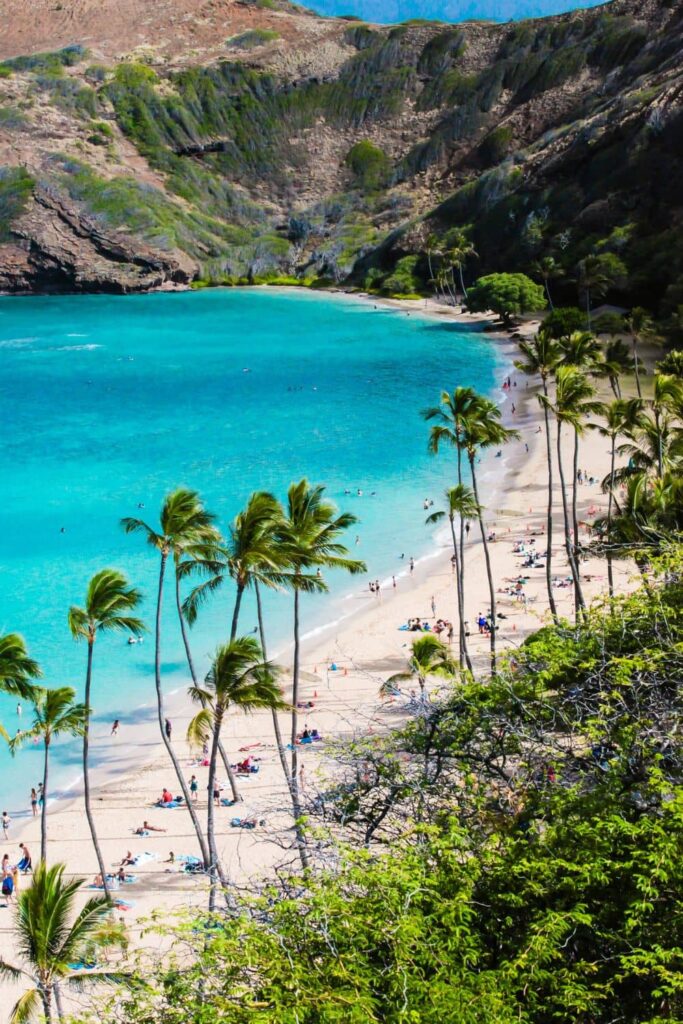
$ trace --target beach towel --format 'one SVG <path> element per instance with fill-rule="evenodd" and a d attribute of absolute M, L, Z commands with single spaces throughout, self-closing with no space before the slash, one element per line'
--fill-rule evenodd
<path fill-rule="evenodd" d="M 159 860 L 159 854 L 153 852 L 145 851 L 133 857 L 133 862 L 137 865 L 157 861 Z"/>
<path fill-rule="evenodd" d="M 220 802 L 222 806 L 229 807 L 234 805 L 236 801 L 226 798 L 221 798 Z"/>
<path fill-rule="evenodd" d="M 135 901 L 128 901 L 116 898 L 114 901 L 114 905 L 117 909 L 121 910 L 126 911 L 130 909 L 135 906 Z"/>
<path fill-rule="evenodd" d="M 183 803 L 175 800 L 165 803 L 161 801 L 157 802 L 156 806 L 160 808 L 167 809 L 174 809 L 178 807 L 183 806 Z"/>
<path fill-rule="evenodd" d="M 175 858 L 179 863 L 194 864 L 200 864 L 202 859 L 197 856 L 193 855 L 180 855 Z"/>

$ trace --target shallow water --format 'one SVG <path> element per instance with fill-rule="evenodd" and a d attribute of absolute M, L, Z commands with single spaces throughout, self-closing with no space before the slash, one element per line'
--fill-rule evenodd
<path fill-rule="evenodd" d="M 423 498 L 437 495 L 448 481 L 447 462 L 426 455 L 427 429 L 418 412 L 438 400 L 440 389 L 467 383 L 489 392 L 503 358 L 494 341 L 478 331 L 384 310 L 354 299 L 260 289 L 122 297 L 0 298 L 0 400 L 3 413 L 0 465 L 5 500 L 0 505 L 0 632 L 23 632 L 50 685 L 73 685 L 82 692 L 86 650 L 72 641 L 65 620 L 71 603 L 82 603 L 88 578 L 105 565 L 122 569 L 147 596 L 141 613 L 152 626 L 157 562 L 140 537 L 125 537 L 118 524 L 123 515 L 143 516 L 153 523 L 164 493 L 181 484 L 196 488 L 224 523 L 237 512 L 253 489 L 270 489 L 283 497 L 289 482 L 304 476 L 327 485 L 329 497 L 362 519 L 347 539 L 354 555 L 367 561 L 372 578 L 401 571 L 410 556 L 428 552 L 432 535 L 424 523 Z M 124 721 L 153 703 L 152 641 L 130 647 L 122 636 L 97 640 L 94 685 L 94 749 L 115 716 Z M 13 762 L 2 743 L 0 769 L 9 806 L 26 805 L 26 793 L 40 776 L 40 750 L 26 748 Z M 192 636 L 198 667 L 205 670 L 211 650 L 227 635 L 232 596 L 227 588 L 208 606 Z M 344 596 L 367 587 L 367 579 L 331 578 L 331 595 L 304 602 L 304 629 L 311 630 L 344 612 Z M 184 659 L 168 590 L 163 668 L 168 692 L 186 683 Z M 289 639 L 290 598 L 276 595 L 266 603 L 271 652 Z M 57 744 L 53 758 L 55 787 L 65 787 L 79 778 L 78 743 Z M 15 701 L 0 697 L 0 719 L 11 734 L 19 727 Z M 255 625 L 254 609 L 248 600 L 240 623 L 245 632 Z"/>

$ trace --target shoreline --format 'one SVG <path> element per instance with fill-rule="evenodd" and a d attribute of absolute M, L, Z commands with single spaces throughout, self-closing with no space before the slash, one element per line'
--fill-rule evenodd
<path fill-rule="evenodd" d="M 121 744 L 107 740 L 109 725 L 99 721 L 92 731 L 91 744 L 100 744 L 100 754 L 90 767 L 91 788 L 97 801 L 99 790 L 105 790 L 116 782 L 124 783 L 167 757 L 159 736 L 155 701 L 150 693 L 150 700 L 132 711 L 132 717 L 125 722 L 126 752 L 120 753 Z M 430 299 L 407 304 L 400 300 L 384 299 L 364 293 L 349 293 L 332 289 L 311 289 L 280 286 L 240 286 L 239 291 L 268 289 L 274 293 L 316 294 L 323 298 L 336 298 L 366 307 L 370 305 L 430 322 L 451 323 L 478 329 L 491 320 L 482 314 L 464 314 Z M 337 630 L 347 627 L 367 611 L 364 591 L 352 585 L 331 599 L 329 617 L 305 630 L 302 637 L 302 655 L 324 642 Z M 424 547 L 415 555 L 415 571 L 411 578 L 420 582 L 428 579 L 431 568 L 442 552 L 448 528 L 438 527 L 425 537 Z M 48 805 L 51 815 L 67 812 L 82 801 L 82 768 L 79 764 L 73 778 L 52 792 Z M 492 396 L 498 403 L 506 397 L 500 390 L 500 382 L 512 371 L 512 357 L 516 347 L 515 340 L 503 332 L 487 332 L 487 336 L 502 353 L 504 362 L 496 371 L 496 385 Z M 189 718 L 191 706 L 182 685 L 165 695 L 165 714 L 175 722 L 184 722 Z M 13 823 L 11 840 L 23 839 L 33 819 L 29 808 L 8 808 Z M 287 660 L 294 645 L 290 642 L 272 651 L 271 658 Z M 395 573 L 397 581 L 409 579 L 409 568 L 405 565 Z M 492 455 L 488 455 L 481 484 L 493 469 Z M 387 569 L 382 581 L 386 593 L 392 575 Z"/>

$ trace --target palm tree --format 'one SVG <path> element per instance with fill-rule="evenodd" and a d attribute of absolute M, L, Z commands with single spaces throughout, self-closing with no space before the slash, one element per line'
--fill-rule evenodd
<path fill-rule="evenodd" d="M 463 268 L 467 260 L 478 255 L 472 243 L 463 231 L 456 229 L 450 232 L 448 238 L 449 248 L 445 255 L 451 269 L 456 268 L 458 269 L 461 288 L 464 298 L 467 299 L 467 291 L 464 283 Z"/>
<path fill-rule="evenodd" d="M 274 667 L 262 661 L 262 650 L 254 637 L 233 638 L 217 650 L 203 687 L 193 687 L 190 694 L 202 704 L 202 709 L 190 724 L 190 731 L 210 729 L 212 741 L 209 761 L 207 831 L 212 867 L 212 893 L 215 892 L 215 870 L 224 881 L 215 839 L 215 821 L 213 796 L 216 774 L 216 765 L 221 728 L 225 717 L 231 707 L 239 708 L 245 713 L 260 708 L 275 710 L 285 707 L 280 689 L 275 680 Z"/>
<path fill-rule="evenodd" d="M 605 408 L 604 412 L 605 424 L 595 427 L 602 436 L 610 439 L 610 472 L 603 482 L 603 489 L 607 490 L 608 496 L 608 508 L 605 526 L 607 539 L 607 559 L 609 596 L 614 597 L 613 564 L 613 558 L 611 548 L 611 536 L 614 501 L 616 446 L 618 437 L 637 426 L 642 418 L 642 403 L 640 399 L 625 400 L 621 399 L 616 399 Z"/>
<path fill-rule="evenodd" d="M 298 763 L 297 748 L 300 652 L 300 593 L 305 592 L 320 592 L 328 590 L 324 579 L 317 577 L 317 571 L 323 568 L 340 569 L 356 575 L 366 571 L 365 562 L 348 558 L 349 552 L 341 541 L 342 534 L 358 520 L 352 513 L 338 513 L 334 505 L 325 499 L 323 485 L 311 486 L 305 478 L 290 486 L 287 497 L 287 506 L 281 521 L 275 528 L 275 534 L 282 548 L 286 562 L 294 572 L 291 581 L 294 597 L 294 650 L 292 676 L 291 751 L 290 774 L 294 811 L 297 822 L 301 815 L 298 782 Z M 297 839 L 303 867 L 307 866 L 303 833 L 297 824 Z M 316 570 L 316 576 L 312 577 L 307 570 Z"/>
<path fill-rule="evenodd" d="M 144 632 L 145 627 L 141 620 L 128 614 L 136 608 L 142 598 L 139 591 L 130 585 L 124 575 L 114 569 L 104 569 L 93 576 L 89 583 L 84 607 L 71 606 L 68 615 L 68 623 L 73 638 L 78 641 L 85 640 L 87 644 L 87 658 L 84 703 L 86 715 L 83 737 L 83 773 L 85 810 L 100 871 L 104 884 L 105 896 L 109 897 L 105 866 L 98 840 L 91 806 L 89 770 L 89 720 L 91 712 L 91 691 L 94 645 L 98 634 L 116 631 L 125 631 L 137 636 Z"/>
<path fill-rule="evenodd" d="M 644 341 L 655 337 L 654 322 L 645 309 L 641 307 L 635 307 L 625 319 L 625 324 L 631 338 L 637 391 L 638 397 L 642 397 L 640 378 L 640 368 L 638 358 L 638 346 Z"/>
<path fill-rule="evenodd" d="M 616 399 L 622 398 L 620 382 L 620 375 L 633 373 L 635 369 L 635 363 L 627 347 L 621 339 L 613 338 L 607 345 L 604 351 L 604 357 L 601 366 L 602 371 L 607 377 Z"/>
<path fill-rule="evenodd" d="M 104 970 L 90 969 L 86 972 L 76 969 L 73 964 L 90 964 L 98 952 L 111 946 L 124 944 L 124 934 L 119 927 L 105 922 L 111 906 L 106 897 L 96 896 L 89 899 L 70 924 L 75 908 L 76 898 L 83 884 L 83 879 L 64 880 L 65 867 L 62 863 L 49 868 L 42 862 L 36 866 L 30 887 L 20 893 L 16 913 L 16 950 L 22 966 L 14 966 L 0 958 L 0 976 L 8 980 L 28 979 L 32 986 L 19 999 L 10 1012 L 9 1024 L 23 1024 L 37 1017 L 41 1011 L 47 1024 L 53 1024 L 56 1015 L 60 1021 L 63 1015 L 60 1005 L 59 987 L 63 984 L 81 986 L 85 983 L 113 982 L 118 977 Z"/>
<path fill-rule="evenodd" d="M 524 359 L 515 362 L 516 367 L 529 376 L 540 376 L 543 393 L 539 397 L 544 416 L 546 446 L 547 488 L 548 495 L 546 525 L 547 544 L 546 567 L 546 577 L 549 606 L 553 619 L 557 622 L 557 609 L 552 584 L 553 501 L 554 497 L 553 480 L 553 465 L 549 405 L 549 379 L 558 364 L 561 354 L 558 342 L 550 337 L 547 332 L 540 330 L 535 338 L 528 341 L 520 341 L 518 345 Z"/>
<path fill-rule="evenodd" d="M 554 307 L 549 286 L 550 281 L 564 276 L 565 272 L 562 266 L 556 261 L 554 257 L 547 255 L 534 262 L 532 269 L 535 274 L 540 278 L 543 283 L 551 312 L 554 311 Z"/>
<path fill-rule="evenodd" d="M 456 583 L 459 623 L 459 659 L 461 668 L 466 663 L 468 669 L 472 672 L 472 665 L 466 643 L 465 622 L 463 603 L 462 568 L 458 543 L 455 530 L 455 521 L 456 517 L 462 522 L 467 522 L 478 517 L 479 509 L 472 490 L 464 485 L 460 484 L 445 490 L 446 510 L 439 510 L 430 515 L 426 520 L 427 524 L 433 524 L 448 518 L 450 526 L 454 554 L 456 573 Z"/>
<path fill-rule="evenodd" d="M 205 868 L 210 866 L 210 853 L 197 815 L 191 800 L 186 780 L 165 728 L 164 699 L 161 676 L 161 632 L 163 597 L 166 568 L 169 556 L 175 557 L 187 551 L 193 551 L 204 542 L 210 543 L 215 537 L 214 518 L 204 507 L 197 493 L 185 488 L 179 488 L 166 496 L 162 506 L 159 529 L 154 529 L 142 520 L 128 517 L 123 519 L 121 525 L 127 534 L 142 533 L 149 545 L 159 552 L 159 570 L 155 630 L 155 679 L 158 719 L 161 736 L 170 758 L 196 833 Z"/>
<path fill-rule="evenodd" d="M 600 254 L 598 255 L 590 255 L 580 261 L 577 267 L 579 291 L 580 295 L 584 297 L 587 317 L 588 328 L 591 329 L 591 296 L 598 297 L 604 297 L 619 275 L 624 268 L 620 261 L 611 254 Z"/>
<path fill-rule="evenodd" d="M 29 657 L 24 639 L 18 634 L 10 633 L 0 636 L 0 691 L 21 699 L 31 701 L 34 695 L 34 684 L 30 681 L 42 677 L 42 672 L 37 662 Z"/>
<path fill-rule="evenodd" d="M 417 681 L 420 691 L 422 704 L 426 702 L 426 684 L 428 679 L 432 677 L 452 678 L 457 674 L 458 666 L 452 659 L 448 645 L 432 634 L 426 634 L 413 641 L 411 655 L 408 661 L 407 670 L 393 675 L 384 682 L 380 689 L 380 695 L 387 696 L 394 692 L 395 683 L 406 681 Z"/>
<path fill-rule="evenodd" d="M 496 594 L 491 563 L 488 540 L 483 515 L 483 507 L 479 498 L 476 470 L 476 460 L 479 453 L 493 446 L 500 447 L 511 440 L 519 437 L 518 431 L 505 428 L 501 421 L 501 411 L 492 400 L 479 395 L 466 417 L 464 433 L 464 441 L 470 468 L 474 496 L 478 511 L 478 518 L 484 553 L 489 587 L 491 623 L 490 635 L 492 676 L 496 674 L 496 639 L 497 627 Z"/>
<path fill-rule="evenodd" d="M 683 406 L 683 382 L 676 376 L 665 374 L 657 374 L 654 379 L 653 395 L 650 404 L 652 410 L 654 423 L 658 438 L 657 459 L 658 477 L 662 477 L 664 473 L 664 436 L 663 425 L 668 413 L 672 413 L 680 418 L 680 413 Z"/>
<path fill-rule="evenodd" d="M 195 587 L 183 605 L 183 612 L 190 625 L 194 624 L 199 609 L 208 596 L 218 590 L 229 577 L 236 583 L 236 594 L 230 634 L 233 640 L 237 632 L 243 592 L 253 586 L 256 596 L 262 647 L 265 652 L 259 585 L 274 589 L 290 586 L 293 579 L 292 569 L 286 564 L 284 551 L 275 534 L 276 524 L 281 521 L 283 514 L 282 506 L 273 495 L 267 492 L 253 492 L 244 510 L 236 516 L 231 526 L 228 540 L 219 559 L 215 562 L 207 580 Z M 273 709 L 272 716 L 278 754 L 291 796 L 291 781 L 277 711 Z M 219 749 L 223 758 L 235 799 L 239 799 L 235 779 L 221 745 Z"/>
<path fill-rule="evenodd" d="M 440 397 L 440 405 L 425 409 L 421 414 L 426 421 L 436 421 L 430 429 L 428 449 L 431 454 L 438 454 L 443 445 L 456 449 L 457 483 L 459 487 L 463 485 L 463 456 L 465 452 L 464 433 L 467 416 L 477 400 L 477 393 L 471 387 L 457 387 L 453 392 L 443 391 Z M 464 583 L 465 575 L 464 544 L 464 520 L 461 516 L 459 528 L 460 577 L 458 583 L 460 589 L 459 600 L 463 610 L 463 630 L 461 636 L 461 645 L 465 642 L 464 627 L 466 613 Z"/>
<path fill-rule="evenodd" d="M 594 376 L 600 376 L 603 372 L 603 358 L 600 342 L 591 332 L 577 331 L 559 341 L 561 353 L 561 365 L 577 367 Z M 581 421 L 588 415 L 601 413 L 605 407 L 599 402 L 584 403 L 580 411 L 583 415 L 575 421 L 574 428 L 573 479 L 572 486 L 572 519 L 575 553 L 578 566 L 578 519 L 577 512 L 578 490 L 578 471 L 579 439 L 582 432 Z"/>
<path fill-rule="evenodd" d="M 47 850 L 47 813 L 49 770 L 49 753 L 52 740 L 62 734 L 73 736 L 84 736 L 88 713 L 85 705 L 75 703 L 75 690 L 70 687 L 53 688 L 35 688 L 33 699 L 34 720 L 30 728 L 17 734 L 9 743 L 12 756 L 29 739 L 39 738 L 43 740 L 44 751 L 43 796 L 41 814 L 41 860 L 45 862 Z"/>
<path fill-rule="evenodd" d="M 575 366 L 559 366 L 556 372 L 556 396 L 554 405 L 547 401 L 555 416 L 557 424 L 557 456 L 565 529 L 565 546 L 574 584 L 577 615 L 585 607 L 577 560 L 578 538 L 576 531 L 572 540 L 572 520 L 570 516 L 562 455 L 561 442 L 562 425 L 567 424 L 580 434 L 585 428 L 585 416 L 602 411 L 602 405 L 591 400 L 596 390 L 583 372 Z"/>

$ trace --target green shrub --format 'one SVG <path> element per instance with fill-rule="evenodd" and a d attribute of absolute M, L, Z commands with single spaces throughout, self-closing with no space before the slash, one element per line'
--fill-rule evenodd
<path fill-rule="evenodd" d="M 6 242 L 10 237 L 11 224 L 24 212 L 36 182 L 23 167 L 0 167 L 0 242 Z"/>
<path fill-rule="evenodd" d="M 506 157 L 509 153 L 513 135 L 512 128 L 508 126 L 500 125 L 487 135 L 481 144 L 480 151 L 483 158 L 487 163 L 494 164 L 498 163 Z"/>
<path fill-rule="evenodd" d="M 368 140 L 362 140 L 355 144 L 347 154 L 345 162 L 354 176 L 356 183 L 364 190 L 371 191 L 379 188 L 386 184 L 391 166 L 391 161 L 383 150 Z"/>
<path fill-rule="evenodd" d="M 55 52 L 45 52 L 5 59 L 0 67 L 10 71 L 23 71 L 58 75 L 63 73 L 64 66 L 73 66 L 87 57 L 87 51 L 82 45 L 72 45 Z"/>
<path fill-rule="evenodd" d="M 226 41 L 226 45 L 231 48 L 248 49 L 252 49 L 277 39 L 281 36 L 277 31 L 259 28 L 255 28 L 230 38 Z"/>

